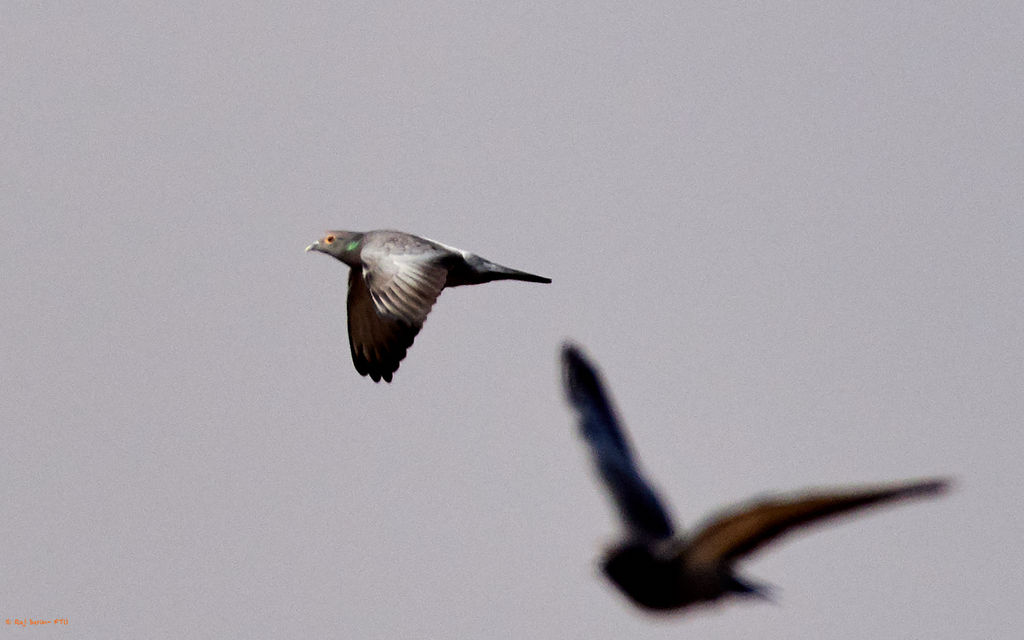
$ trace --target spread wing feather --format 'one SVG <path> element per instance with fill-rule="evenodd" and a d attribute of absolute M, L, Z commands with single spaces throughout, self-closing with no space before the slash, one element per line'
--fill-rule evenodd
<path fill-rule="evenodd" d="M 708 523 L 698 530 L 690 542 L 688 556 L 693 565 L 718 566 L 749 554 L 770 543 L 791 530 L 852 511 L 885 502 L 912 497 L 936 494 L 946 489 L 948 484 L 945 480 L 929 480 L 920 482 L 858 490 L 807 493 L 799 496 L 770 498 L 742 505 L 726 514 L 711 518 Z"/>
<path fill-rule="evenodd" d="M 446 284 L 447 269 L 423 254 L 393 254 L 372 251 L 367 247 L 362 254 L 363 266 L 362 275 L 377 314 L 383 317 L 399 320 L 409 325 L 421 326 Z"/>
<path fill-rule="evenodd" d="M 350 271 L 347 307 L 349 341 L 352 358 L 356 370 L 362 375 L 368 375 L 376 382 L 383 379 L 389 383 L 421 328 L 421 324 L 409 324 L 401 320 L 379 316 L 361 274 L 356 268 Z"/>
<path fill-rule="evenodd" d="M 605 486 L 610 493 L 631 538 L 642 540 L 655 540 L 671 537 L 673 530 L 671 520 L 655 492 L 641 474 L 634 460 L 628 443 L 605 393 L 597 373 L 578 350 L 567 345 L 563 351 L 566 390 L 570 402 L 579 415 L 581 433 L 588 445 L 596 467 Z"/>

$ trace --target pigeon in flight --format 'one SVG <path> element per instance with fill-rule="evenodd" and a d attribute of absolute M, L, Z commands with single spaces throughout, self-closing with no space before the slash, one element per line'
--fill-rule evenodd
<path fill-rule="evenodd" d="M 356 370 L 363 376 L 369 375 L 375 382 L 390 382 L 442 290 L 447 287 L 476 284 L 505 279 L 550 284 L 550 279 L 498 265 L 475 254 L 407 233 L 390 230 L 362 232 L 332 231 L 305 249 L 328 254 L 350 266 L 347 308 L 350 350 Z"/>
<path fill-rule="evenodd" d="M 827 518 L 884 502 L 939 494 L 947 488 L 947 480 L 937 479 L 861 488 L 848 488 L 769 497 L 742 504 L 714 516 L 690 534 L 678 535 L 659 497 L 641 473 L 597 373 L 576 347 L 567 344 L 563 349 L 564 381 L 569 400 L 579 416 L 581 434 L 588 444 L 595 466 L 619 513 L 626 530 L 626 539 L 606 551 L 601 563 L 604 574 L 638 606 L 648 610 L 666 612 L 716 600 L 728 594 L 767 596 L 765 587 L 746 582 L 734 573 L 733 564 L 791 530 Z"/>

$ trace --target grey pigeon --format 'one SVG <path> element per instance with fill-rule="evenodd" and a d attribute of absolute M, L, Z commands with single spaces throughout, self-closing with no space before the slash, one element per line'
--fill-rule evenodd
<path fill-rule="evenodd" d="M 350 266 L 347 308 L 350 350 L 355 368 L 361 375 L 390 382 L 442 290 L 449 287 L 484 283 L 504 279 L 543 283 L 551 283 L 550 279 L 498 265 L 475 254 L 407 233 L 390 230 L 356 232 L 336 230 L 328 232 L 323 238 L 307 247 L 306 251 L 317 251 L 332 256 Z"/>
<path fill-rule="evenodd" d="M 933 479 L 869 487 L 828 490 L 762 498 L 732 508 L 709 519 L 690 534 L 677 535 L 670 519 L 658 496 L 641 473 L 596 371 L 577 348 L 567 344 L 563 349 L 564 381 L 569 401 L 579 415 L 581 431 L 602 480 L 616 506 L 626 530 L 626 539 L 607 550 L 601 563 L 604 574 L 638 606 L 647 610 L 666 612 L 716 600 L 729 594 L 766 596 L 766 588 L 744 581 L 734 573 L 733 564 L 793 529 L 837 515 L 884 502 L 939 494 L 947 488 L 947 480 Z"/>

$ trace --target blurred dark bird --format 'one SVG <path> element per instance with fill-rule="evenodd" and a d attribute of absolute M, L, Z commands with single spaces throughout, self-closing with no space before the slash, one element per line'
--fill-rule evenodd
<path fill-rule="evenodd" d="M 332 256 L 350 266 L 347 308 L 350 350 L 356 370 L 363 376 L 369 375 L 375 382 L 390 382 L 442 290 L 449 287 L 484 283 L 502 279 L 544 283 L 551 283 L 550 279 L 498 265 L 477 255 L 424 238 L 394 230 L 379 230 L 364 232 L 328 231 L 326 236 L 307 247 L 306 251 L 317 251 Z"/>
<path fill-rule="evenodd" d="M 648 610 L 669 611 L 712 601 L 729 594 L 768 596 L 766 587 L 745 581 L 734 573 L 733 564 L 789 531 L 837 515 L 889 501 L 941 494 L 948 486 L 947 480 L 935 479 L 869 487 L 814 491 L 755 500 L 732 508 L 713 517 L 688 535 L 676 535 L 670 518 L 658 496 L 640 472 L 597 373 L 577 348 L 567 344 L 563 349 L 564 381 L 569 401 L 579 415 L 581 434 L 588 444 L 595 466 L 619 513 L 626 530 L 626 539 L 606 551 L 601 564 L 604 574 L 637 605 Z"/>

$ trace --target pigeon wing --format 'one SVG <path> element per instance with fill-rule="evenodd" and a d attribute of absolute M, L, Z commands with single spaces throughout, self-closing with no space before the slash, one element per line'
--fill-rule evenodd
<path fill-rule="evenodd" d="M 379 316 L 400 321 L 411 326 L 421 327 L 437 298 L 445 286 L 448 269 L 438 262 L 446 253 L 424 244 L 413 243 L 378 247 L 371 244 L 364 246 L 361 256 L 363 266 L 362 276 L 374 308 Z"/>
<path fill-rule="evenodd" d="M 944 491 L 949 484 L 943 480 L 930 480 L 893 486 L 837 492 L 817 492 L 795 497 L 770 498 L 742 505 L 729 513 L 713 518 L 695 533 L 689 545 L 688 557 L 694 566 L 719 566 L 756 551 L 789 531 L 815 522 L 876 504 L 910 497 L 933 495 Z"/>
<path fill-rule="evenodd" d="M 597 373 L 575 346 L 566 346 L 563 351 L 565 385 L 569 401 L 579 415 L 581 432 L 588 445 L 601 479 L 609 492 L 632 538 L 646 540 L 668 538 L 673 534 L 672 523 L 656 493 L 643 477 L 636 465 L 627 441 Z"/>
<path fill-rule="evenodd" d="M 364 376 L 369 375 L 376 383 L 383 379 L 390 383 L 393 376 L 421 328 L 421 324 L 409 324 L 401 320 L 379 316 L 361 272 L 357 267 L 350 270 L 347 306 L 348 332 L 352 359 L 357 372 Z"/>

